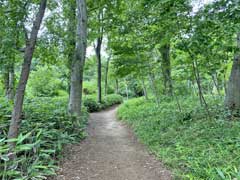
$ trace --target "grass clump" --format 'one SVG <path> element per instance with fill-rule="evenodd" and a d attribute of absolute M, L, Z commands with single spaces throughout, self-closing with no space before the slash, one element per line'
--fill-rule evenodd
<path fill-rule="evenodd" d="M 227 116 L 222 108 L 221 100 L 212 98 L 208 98 L 210 110 L 212 117 L 210 118 L 206 118 L 206 112 L 199 104 L 196 98 L 192 97 L 187 98 L 183 97 L 180 100 L 183 112 L 180 112 L 177 107 L 176 103 L 162 97 L 161 105 L 157 107 L 153 101 L 146 101 L 142 98 L 134 99 L 127 102 L 120 106 L 118 113 L 118 117 L 132 126 L 137 135 L 143 143 L 145 143 L 153 153 L 167 165 L 174 172 L 176 179 L 203 180 L 235 180 L 240 179 L 240 121 L 230 121 L 225 118 Z"/>

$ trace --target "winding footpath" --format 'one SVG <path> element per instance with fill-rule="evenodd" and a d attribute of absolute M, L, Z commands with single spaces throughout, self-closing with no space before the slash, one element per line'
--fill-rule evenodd
<path fill-rule="evenodd" d="M 163 165 L 151 155 L 148 152 L 144 146 L 140 144 L 129 129 L 122 123 L 116 120 L 116 111 L 117 107 L 113 107 L 109 109 L 101 112 L 91 114 L 90 116 L 88 132 L 89 136 L 81 143 L 68 148 L 66 156 L 62 164 L 56 180 L 171 180 L 172 178 L 171 173 L 163 167 Z"/>

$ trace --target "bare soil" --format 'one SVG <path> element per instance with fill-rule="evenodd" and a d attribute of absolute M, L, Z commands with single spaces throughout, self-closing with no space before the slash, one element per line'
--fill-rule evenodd
<path fill-rule="evenodd" d="M 117 107 L 113 107 L 109 109 L 101 112 L 91 114 L 90 118 L 88 131 L 89 135 L 82 143 L 72 146 L 68 148 L 65 155 L 66 157 L 63 161 L 61 168 L 56 179 L 59 180 L 171 180 L 172 178 L 171 174 L 162 164 L 151 155 L 149 153 L 144 146 L 140 144 L 129 129 L 122 123 L 116 120 L 116 111 Z"/>

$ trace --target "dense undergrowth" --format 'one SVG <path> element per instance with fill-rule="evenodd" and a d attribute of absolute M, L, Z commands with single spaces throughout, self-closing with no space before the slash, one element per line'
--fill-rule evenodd
<path fill-rule="evenodd" d="M 85 137 L 84 124 L 87 122 L 88 113 L 84 107 L 82 119 L 78 122 L 78 126 L 76 128 L 76 123 L 72 123 L 77 119 L 68 116 L 66 105 L 67 103 L 67 98 L 49 98 L 40 97 L 29 100 L 26 100 L 23 116 L 23 122 L 21 128 L 19 137 L 15 140 L 17 144 L 15 151 L 17 154 L 17 159 L 13 162 L 9 161 L 7 140 L 6 139 L 11 109 L 7 102 L 2 103 L 4 100 L 1 101 L 1 115 L 0 124 L 5 127 L 1 127 L 0 142 L 0 176 L 3 180 L 14 179 L 45 179 L 47 176 L 54 175 L 57 168 L 56 160 L 58 159 L 64 145 L 67 144 L 76 142 Z"/>
<path fill-rule="evenodd" d="M 206 112 L 199 104 L 196 98 L 190 97 L 184 97 L 180 99 L 182 109 L 182 113 L 178 109 L 176 103 L 167 98 L 162 98 L 161 104 L 159 107 L 152 101 L 147 101 L 141 98 L 131 100 L 121 106 L 118 111 L 118 117 L 133 127 L 140 140 L 148 146 L 152 152 L 164 162 L 174 172 L 176 179 L 197 180 L 235 180 L 240 179 L 240 121 L 227 119 L 228 115 L 222 108 L 222 100 L 208 97 L 209 108 L 210 107 L 211 118 L 206 118 Z"/>
<path fill-rule="evenodd" d="M 84 106 L 87 107 L 88 111 L 90 112 L 94 112 L 99 111 L 106 108 L 116 104 L 121 104 L 123 101 L 123 97 L 119 95 L 115 94 L 110 94 L 112 95 L 108 95 L 104 97 L 103 98 L 101 103 L 98 103 L 97 100 L 96 95 L 89 95 L 84 97 Z"/>
<path fill-rule="evenodd" d="M 23 180 L 46 179 L 47 176 L 55 175 L 57 168 L 57 163 L 61 155 L 64 145 L 78 142 L 86 136 L 84 129 L 88 118 L 88 107 L 84 107 L 81 120 L 77 121 L 76 118 L 69 116 L 67 110 L 67 97 L 37 97 L 32 99 L 26 99 L 24 108 L 24 112 L 22 116 L 23 120 L 20 131 L 21 133 L 18 138 L 14 140 L 17 143 L 15 151 L 17 155 L 17 159 L 13 162 L 9 160 L 8 147 L 7 142 L 9 141 L 6 139 L 12 107 L 12 105 L 3 98 L 1 99 L 0 108 L 0 179 L 5 180 Z M 105 97 L 104 103 L 100 108 L 105 108 L 117 103 L 119 103 L 122 98 L 117 95 L 110 95 Z"/>

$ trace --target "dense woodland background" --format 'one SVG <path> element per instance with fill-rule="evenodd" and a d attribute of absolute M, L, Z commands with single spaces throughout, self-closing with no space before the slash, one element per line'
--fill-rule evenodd
<path fill-rule="evenodd" d="M 187 0 L 85 0 L 0 0 L 0 176 L 3 180 L 14 179 L 44 179 L 55 174 L 63 146 L 70 143 L 78 142 L 86 136 L 85 131 L 89 112 L 94 112 L 125 101 L 118 111 L 118 117 L 131 125 L 139 139 L 148 146 L 150 150 L 170 168 L 177 179 L 229 179 L 233 180 L 240 179 L 240 124 L 239 120 L 240 102 L 240 0 L 215 0 L 209 1 Z"/>

